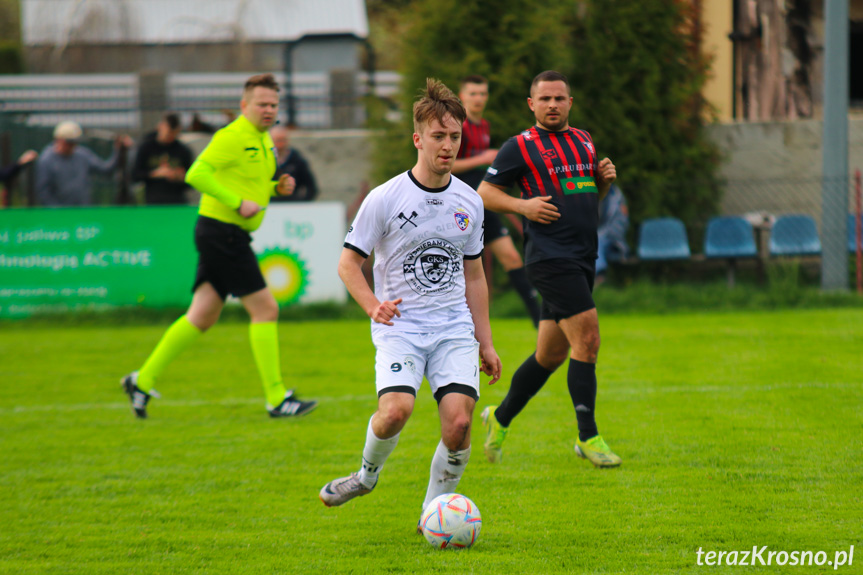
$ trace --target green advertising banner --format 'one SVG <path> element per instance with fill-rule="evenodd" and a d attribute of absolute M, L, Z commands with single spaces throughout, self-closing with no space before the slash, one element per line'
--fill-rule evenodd
<path fill-rule="evenodd" d="M 197 214 L 197 207 L 167 206 L 163 207 L 134 207 L 19 209 L 0 210 L 0 317 L 19 317 L 41 312 L 133 305 L 156 307 L 188 305 L 197 259 L 194 243 L 194 225 Z"/>

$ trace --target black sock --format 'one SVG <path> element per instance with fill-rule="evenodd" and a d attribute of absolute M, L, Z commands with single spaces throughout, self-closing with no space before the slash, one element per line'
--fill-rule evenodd
<path fill-rule="evenodd" d="M 584 441 L 599 434 L 595 419 L 595 404 L 597 389 L 597 383 L 595 371 L 595 364 L 582 362 L 574 359 L 570 359 L 567 377 L 569 390 L 576 413 L 580 440 Z"/>
<path fill-rule="evenodd" d="M 509 427 L 511 422 L 526 405 L 529 401 L 543 386 L 553 372 L 545 368 L 538 363 L 534 353 L 524 361 L 522 365 L 516 370 L 506 397 L 494 413 L 495 418 L 504 427 Z"/>
<path fill-rule="evenodd" d="M 523 302 L 536 328 L 538 325 L 540 314 L 540 308 L 536 292 L 529 283 L 527 277 L 524 267 L 507 271 L 511 285 L 516 289 Z"/>

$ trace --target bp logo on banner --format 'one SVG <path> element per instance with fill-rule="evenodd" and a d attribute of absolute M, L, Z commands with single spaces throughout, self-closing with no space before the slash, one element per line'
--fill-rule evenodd
<path fill-rule="evenodd" d="M 276 248 L 263 251 L 258 257 L 260 266 L 267 285 L 280 305 L 290 305 L 298 302 L 308 286 L 308 272 L 302 259 L 296 254 L 285 248 Z"/>

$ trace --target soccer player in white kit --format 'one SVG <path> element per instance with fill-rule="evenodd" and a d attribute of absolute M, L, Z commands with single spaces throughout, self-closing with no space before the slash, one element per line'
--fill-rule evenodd
<path fill-rule="evenodd" d="M 465 111 L 457 97 L 440 82 L 428 78 L 426 89 L 413 106 L 414 126 L 413 142 L 418 151 L 417 165 L 371 191 L 362 204 L 347 235 L 337 270 L 350 293 L 372 319 L 372 338 L 376 348 L 376 382 L 378 408 L 369 421 L 360 470 L 325 484 L 319 495 L 326 506 L 336 506 L 373 491 L 385 461 L 398 443 L 399 434 L 411 415 L 424 374 L 438 403 L 442 436 L 432 459 L 429 483 L 423 506 L 439 495 L 455 491 L 470 455 L 473 410 L 479 395 L 479 371 L 491 376 L 490 385 L 500 378 L 502 364 L 494 348 L 489 321 L 487 286 L 482 264 L 483 234 L 483 202 L 475 190 L 450 174 L 459 147 Z M 362 273 L 362 264 L 374 249 L 374 293 Z"/>

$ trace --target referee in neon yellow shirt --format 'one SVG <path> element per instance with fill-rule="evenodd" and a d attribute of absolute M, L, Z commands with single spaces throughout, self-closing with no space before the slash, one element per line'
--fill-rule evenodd
<path fill-rule="evenodd" d="M 229 294 L 238 297 L 250 316 L 250 337 L 252 350 L 266 395 L 268 412 L 273 418 L 303 415 L 316 407 L 317 401 L 301 401 L 283 385 L 280 364 L 277 325 L 279 308 L 262 275 L 257 258 L 251 247 L 251 232 L 259 227 L 270 199 L 274 194 L 291 195 L 295 185 L 293 178 L 284 174 L 277 182 L 273 181 L 276 165 L 273 143 L 268 131 L 277 119 L 279 86 L 271 74 L 253 76 L 246 81 L 240 106 L 242 113 L 236 120 L 216 133 L 209 144 L 187 172 L 186 182 L 202 193 L 195 233 L 195 242 L 199 257 L 192 302 L 186 313 L 169 328 L 142 367 L 122 378 L 122 386 L 130 399 L 134 413 L 140 418 L 147 418 L 147 405 L 151 397 L 158 397 L 153 388 L 166 367 L 217 321 Z"/>

